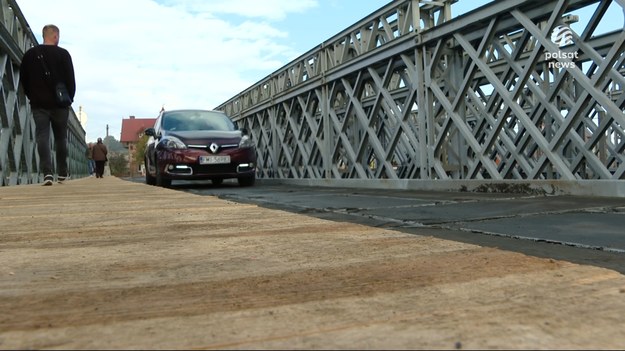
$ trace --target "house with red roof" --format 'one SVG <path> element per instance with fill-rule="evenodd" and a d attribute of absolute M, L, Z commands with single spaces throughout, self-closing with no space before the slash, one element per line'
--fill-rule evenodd
<path fill-rule="evenodd" d="M 143 163 L 137 164 L 134 159 L 137 148 L 137 144 L 144 134 L 146 128 L 153 127 L 156 120 L 156 118 L 135 118 L 135 116 L 129 116 L 129 118 L 125 118 L 122 120 L 121 135 L 120 141 L 128 150 L 128 167 L 131 176 L 139 174 L 144 174 L 144 167 Z"/>

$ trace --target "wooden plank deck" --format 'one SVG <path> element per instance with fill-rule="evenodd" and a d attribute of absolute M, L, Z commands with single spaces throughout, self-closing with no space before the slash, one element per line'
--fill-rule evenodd
<path fill-rule="evenodd" d="M 511 252 L 355 224 L 336 222 L 129 182 L 112 177 L 79 179 L 47 187 L 28 185 L 0 188 L 0 349 L 436 349 L 622 349 L 625 345 L 625 276 L 611 270 L 528 256 Z"/>

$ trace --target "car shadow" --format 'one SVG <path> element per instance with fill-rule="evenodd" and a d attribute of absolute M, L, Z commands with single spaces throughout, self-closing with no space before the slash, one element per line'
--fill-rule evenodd
<path fill-rule="evenodd" d="M 223 183 L 217 185 L 212 183 L 210 180 L 204 181 L 173 181 L 170 188 L 175 189 L 179 189 L 183 190 L 188 189 L 218 189 L 241 188 L 236 179 L 232 180 L 224 180 Z"/>
<path fill-rule="evenodd" d="M 191 180 L 187 181 L 183 180 L 174 180 L 169 188 L 174 189 L 184 190 L 191 189 L 222 189 L 241 188 L 236 179 L 225 179 L 222 183 L 217 185 L 212 183 L 210 180 Z M 128 177 L 122 179 L 137 183 L 145 183 L 145 177 Z"/>

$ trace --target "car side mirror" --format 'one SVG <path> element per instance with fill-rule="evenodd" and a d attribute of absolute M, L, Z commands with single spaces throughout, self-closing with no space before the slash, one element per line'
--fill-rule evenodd
<path fill-rule="evenodd" d="M 247 135 L 249 134 L 247 129 L 245 128 L 241 128 L 240 130 L 242 134 L 243 135 Z"/>
<path fill-rule="evenodd" d="M 146 130 L 145 128 L 144 134 L 150 136 L 154 137 L 156 133 L 155 134 L 155 129 L 153 128 L 147 128 Z"/>

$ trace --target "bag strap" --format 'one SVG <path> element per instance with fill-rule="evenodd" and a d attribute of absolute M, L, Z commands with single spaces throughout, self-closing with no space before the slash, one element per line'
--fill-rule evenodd
<path fill-rule="evenodd" d="M 51 77 L 51 74 L 46 62 L 45 58 L 39 46 L 38 45 L 36 49 L 37 55 L 37 60 L 38 58 L 41 62 L 44 70 L 44 75 L 48 77 Z"/>
<path fill-rule="evenodd" d="M 49 69 L 42 51 L 40 45 L 36 47 L 37 59 L 39 59 L 40 60 L 44 70 L 44 77 L 47 81 L 50 88 L 54 90 L 54 79 L 50 70 Z"/>

